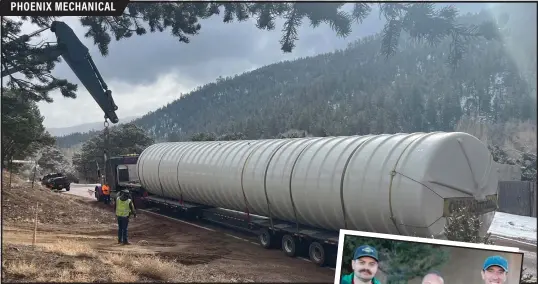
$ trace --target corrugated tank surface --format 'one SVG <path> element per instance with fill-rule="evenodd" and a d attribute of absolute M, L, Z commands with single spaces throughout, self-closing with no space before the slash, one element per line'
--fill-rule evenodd
<path fill-rule="evenodd" d="M 436 235 L 442 231 L 445 223 L 443 215 L 444 200 L 448 198 L 473 196 L 479 199 L 497 192 L 497 173 L 494 169 L 491 156 L 486 146 L 473 136 L 462 133 L 435 133 L 405 134 L 237 141 L 185 142 L 155 144 L 147 148 L 138 159 L 137 170 L 142 185 L 151 193 L 171 198 L 193 202 L 266 216 L 326 229 L 337 230 L 343 228 L 385 233 L 426 236 Z M 493 212 L 482 215 L 485 231 L 492 222 Z"/>
<path fill-rule="evenodd" d="M 242 190 L 242 173 L 245 162 L 250 152 L 258 145 L 264 141 L 217 141 L 215 142 L 205 142 L 195 143 L 194 147 L 184 150 L 184 154 L 178 164 L 176 174 L 183 193 L 184 200 L 228 209 L 245 211 L 245 202 Z M 175 187 L 170 187 L 169 190 L 173 191 Z"/>

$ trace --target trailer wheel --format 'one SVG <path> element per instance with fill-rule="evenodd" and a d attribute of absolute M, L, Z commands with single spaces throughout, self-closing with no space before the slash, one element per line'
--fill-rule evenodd
<path fill-rule="evenodd" d="M 317 265 L 322 266 L 325 264 L 325 250 L 323 246 L 323 245 L 317 242 L 312 242 L 309 247 L 309 257 L 311 261 Z"/>
<path fill-rule="evenodd" d="M 101 197 L 98 191 L 98 187 L 96 186 L 94 189 L 94 195 L 97 201 L 99 202 L 101 201 Z"/>
<path fill-rule="evenodd" d="M 296 251 L 297 243 L 296 239 L 292 236 L 288 234 L 287 234 L 282 237 L 282 249 L 286 255 L 290 257 L 294 257 L 296 255 Z"/>
<path fill-rule="evenodd" d="M 258 239 L 261 246 L 266 249 L 270 249 L 273 248 L 274 244 L 274 240 L 273 236 L 268 229 L 262 229 L 262 230 L 258 236 Z"/>
<path fill-rule="evenodd" d="M 70 191 L 70 186 L 69 186 L 65 188 L 66 191 Z"/>

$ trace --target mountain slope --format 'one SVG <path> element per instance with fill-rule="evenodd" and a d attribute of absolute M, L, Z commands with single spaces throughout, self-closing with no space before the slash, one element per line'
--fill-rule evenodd
<path fill-rule="evenodd" d="M 453 72 L 446 63 L 450 42 L 445 42 L 434 48 L 401 39 L 400 51 L 390 59 L 379 56 L 380 40 L 379 36 L 371 36 L 358 41 L 345 50 L 292 61 L 276 63 L 253 71 L 205 85 L 184 97 L 134 121 L 138 125 L 144 128 L 158 140 L 186 140 L 196 132 L 214 132 L 218 134 L 242 132 L 251 139 L 272 137 L 289 129 L 303 129 L 315 135 L 344 135 L 442 130 L 453 131 L 458 121 L 464 116 L 494 123 L 501 123 L 511 120 L 536 120 L 536 97 L 535 80 L 536 72 L 522 76 L 522 71 L 512 51 L 502 42 L 473 41 L 459 69 Z M 519 14 L 511 13 L 506 27 L 502 27 L 507 42 L 520 42 L 521 38 L 535 36 L 517 19 L 536 17 L 536 10 L 531 8 L 516 9 Z M 460 19 L 467 23 L 477 23 L 490 18 L 486 12 L 476 16 L 465 16 Z M 536 66 L 536 55 L 528 53 L 527 57 L 535 58 L 531 62 Z M 495 7 L 500 11 L 505 11 L 504 7 Z"/>
<path fill-rule="evenodd" d="M 64 136 L 75 133 L 80 132 L 78 133 L 83 133 L 93 131 L 98 131 L 102 130 L 104 126 L 102 122 L 93 122 L 89 123 L 86 123 L 68 127 L 54 128 L 47 128 L 47 131 L 52 135 L 57 137 Z M 135 116 L 131 116 L 123 118 L 121 123 L 129 123 L 139 117 Z"/>
<path fill-rule="evenodd" d="M 159 139 L 166 139 L 170 133 L 184 140 L 195 132 L 215 132 L 219 134 L 238 131 L 243 132 L 250 138 L 272 137 L 279 133 L 291 128 L 303 129 L 315 135 L 340 135 L 443 130 L 452 131 L 462 115 L 480 117 L 491 122 L 536 119 L 535 92 L 521 75 L 511 55 L 507 53 L 502 42 L 473 41 L 459 69 L 454 74 L 445 63 L 450 43 L 446 42 L 434 48 L 403 40 L 399 53 L 387 60 L 379 55 L 380 37 L 369 37 L 359 41 L 346 50 L 293 61 L 273 64 L 254 71 L 206 85 L 186 96 L 154 112 L 134 121 Z M 488 14 L 483 13 L 478 16 L 463 17 L 462 22 L 477 23 L 488 18 Z"/>

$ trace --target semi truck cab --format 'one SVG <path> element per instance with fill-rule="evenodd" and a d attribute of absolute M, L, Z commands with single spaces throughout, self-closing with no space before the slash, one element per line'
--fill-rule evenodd
<path fill-rule="evenodd" d="M 136 172 L 136 165 L 139 155 L 137 154 L 129 154 L 120 156 L 112 157 L 106 161 L 106 173 L 105 171 L 106 180 L 109 184 L 111 193 L 110 194 L 113 203 L 119 191 L 126 189 L 130 191 L 133 198 L 135 199 L 143 194 L 143 190 L 138 180 L 138 176 Z M 102 201 L 102 195 L 101 186 L 97 186 L 95 192 L 95 196 L 98 201 Z"/>

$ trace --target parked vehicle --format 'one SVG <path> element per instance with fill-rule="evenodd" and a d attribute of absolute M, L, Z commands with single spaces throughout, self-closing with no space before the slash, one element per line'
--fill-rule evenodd
<path fill-rule="evenodd" d="M 60 190 L 65 189 L 66 191 L 70 191 L 70 186 L 71 182 L 68 178 L 64 176 L 59 176 L 61 177 L 57 177 L 49 179 L 48 180 L 45 185 L 46 187 L 51 189 L 52 190 Z"/>
<path fill-rule="evenodd" d="M 59 177 L 63 177 L 65 175 L 61 173 L 51 173 L 46 175 L 41 179 L 41 181 L 42 185 L 46 185 L 46 184 L 50 179 Z"/>

